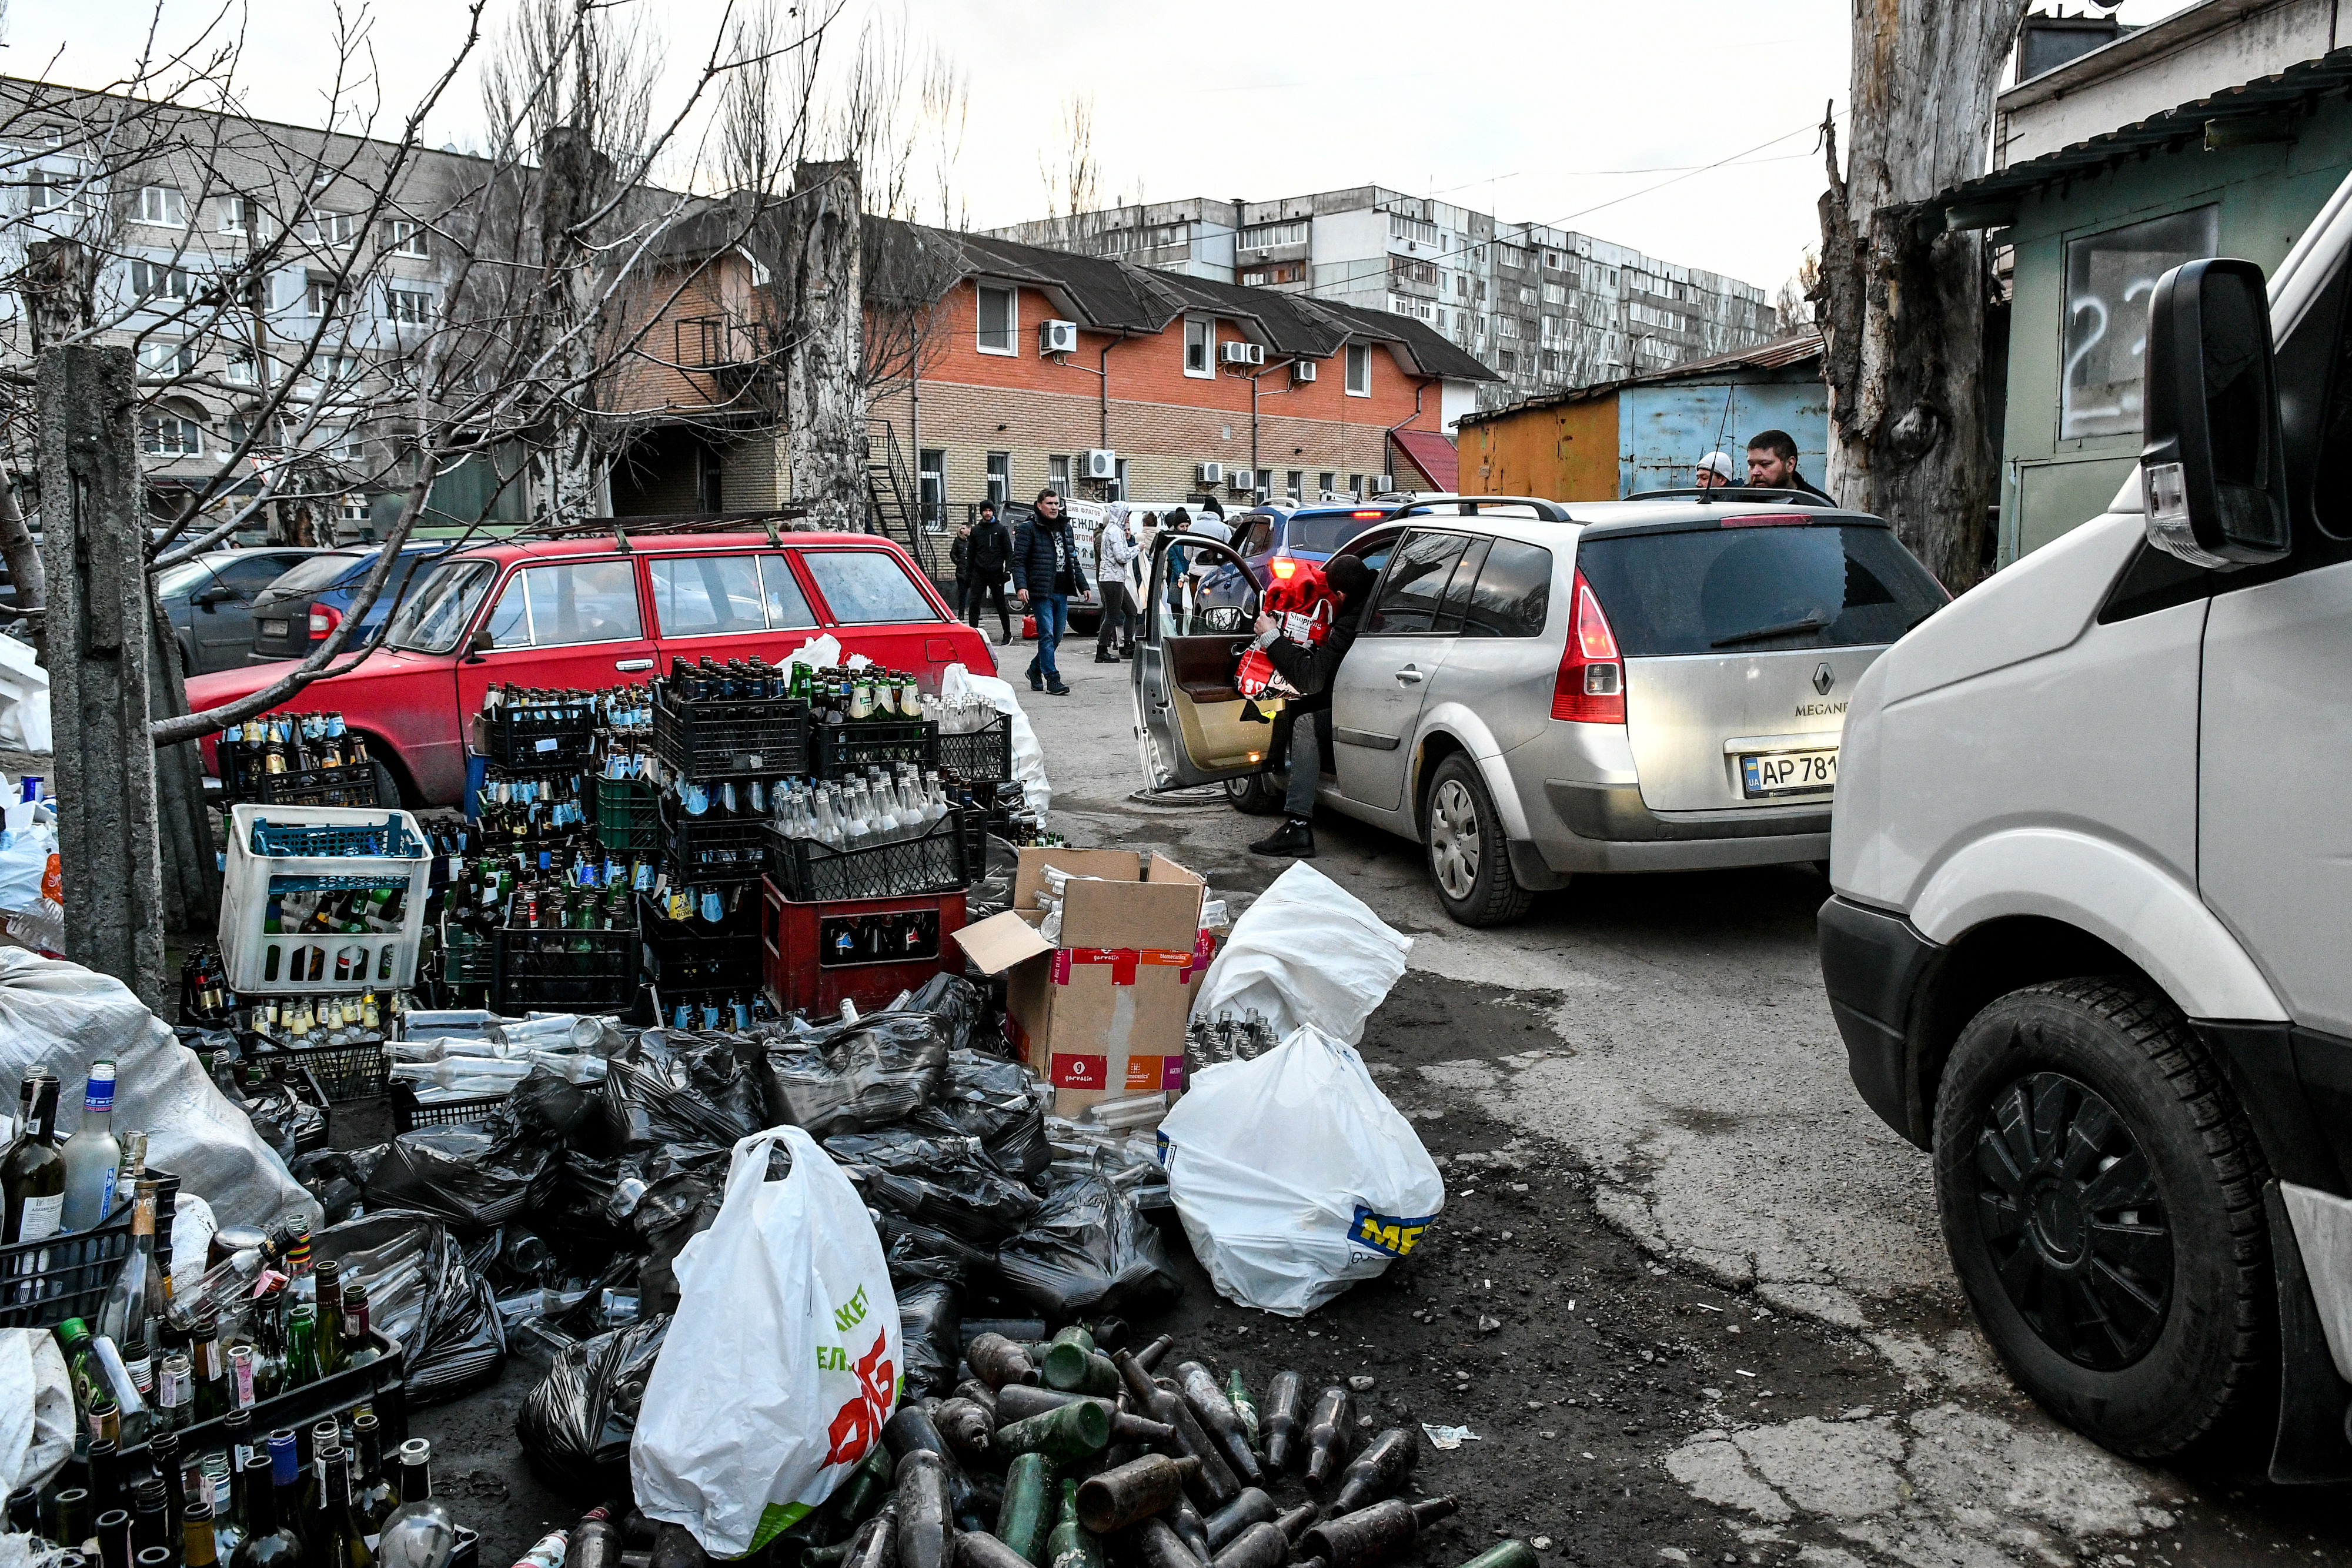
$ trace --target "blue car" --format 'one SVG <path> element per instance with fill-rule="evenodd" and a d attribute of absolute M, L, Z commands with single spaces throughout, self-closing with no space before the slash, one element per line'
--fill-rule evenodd
<path fill-rule="evenodd" d="M 1290 575 L 1285 562 L 1304 561 L 1319 564 L 1334 554 L 1353 536 L 1389 517 L 1393 508 L 1382 506 L 1344 505 L 1293 508 L 1252 508 L 1229 519 L 1234 530 L 1233 545 L 1262 591 L 1275 578 Z"/>
<path fill-rule="evenodd" d="M 380 548 L 339 549 L 315 555 L 274 581 L 252 605 L 253 639 L 248 663 L 302 658 L 338 627 L 379 558 Z M 405 544 L 392 575 L 353 635 L 352 643 L 387 620 L 403 588 L 422 564 L 450 548 L 446 540 Z"/>

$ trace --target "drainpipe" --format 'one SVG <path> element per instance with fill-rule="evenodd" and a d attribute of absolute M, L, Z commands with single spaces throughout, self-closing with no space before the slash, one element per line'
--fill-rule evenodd
<path fill-rule="evenodd" d="M 1423 402 L 1427 383 L 1423 381 L 1417 383 L 1415 389 L 1415 407 L 1412 414 L 1397 424 L 1388 428 L 1384 434 L 1380 462 L 1386 462 L 1388 447 L 1397 432 L 1416 423 L 1423 412 Z"/>
<path fill-rule="evenodd" d="M 918 516 L 915 523 L 919 529 L 927 528 L 929 519 L 925 512 L 922 486 L 924 474 L 923 451 L 920 442 L 919 382 L 919 366 L 918 362 L 909 368 L 910 439 L 918 465 L 914 476 Z M 944 476 L 942 476 L 942 521 L 944 521 Z"/>
<path fill-rule="evenodd" d="M 1097 375 L 1098 380 L 1098 447 L 1105 450 L 1109 450 L 1108 381 L 1108 355 L 1110 348 L 1127 340 L 1132 334 L 1125 330 L 1108 335 L 1098 354 L 1098 368 L 1091 371 L 1080 365 L 1073 364 L 1067 358 L 1057 357 L 1056 362 L 1062 366 Z"/>
<path fill-rule="evenodd" d="M 1252 397 L 1250 428 L 1251 472 L 1259 482 L 1255 487 L 1258 490 L 1269 490 L 1270 486 L 1264 484 L 1259 456 L 1259 378 L 1276 369 L 1285 367 L 1296 361 L 1298 356 L 1293 355 L 1281 361 L 1264 366 L 1246 376 L 1251 387 Z"/>

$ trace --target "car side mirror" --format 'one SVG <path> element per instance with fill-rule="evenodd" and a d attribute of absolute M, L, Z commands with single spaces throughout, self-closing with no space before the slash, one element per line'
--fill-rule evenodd
<path fill-rule="evenodd" d="M 228 597 L 228 591 L 225 586 L 215 583 L 199 590 L 191 596 L 191 603 L 210 612 L 215 605 Z"/>
<path fill-rule="evenodd" d="M 494 635 L 487 629 L 478 629 L 470 634 L 467 644 L 467 656 L 469 660 L 477 660 L 495 647 Z"/>
<path fill-rule="evenodd" d="M 2143 501 L 2147 537 L 2153 545 L 2195 566 L 2229 570 L 2281 559 L 2291 547 L 2283 436 L 2265 278 L 2258 265 L 2235 258 L 2211 258 L 2183 263 L 2160 277 L 2150 300 L 2144 388 Z"/>

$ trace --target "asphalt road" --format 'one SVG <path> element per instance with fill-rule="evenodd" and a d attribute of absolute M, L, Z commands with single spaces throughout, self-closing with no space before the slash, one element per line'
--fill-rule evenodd
<path fill-rule="evenodd" d="M 1810 868 L 1580 880 L 1508 929 L 1475 933 L 1451 924 L 1430 893 L 1418 847 L 1352 823 L 1324 821 L 1316 865 L 1414 940 L 1408 976 L 1367 1031 L 1365 1057 L 1398 1104 L 1448 1156 L 1449 1212 L 1414 1256 L 1421 1279 L 1450 1275 L 1466 1253 L 1485 1257 L 1484 1288 L 1526 1291 L 1516 1317 L 1542 1344 L 1583 1344 L 1570 1304 L 1577 1274 L 1616 1280 L 1610 1376 L 1651 1373 L 1641 1416 L 1609 1432 L 1625 1485 L 1587 1495 L 1554 1526 L 1568 1561 L 1991 1563 L 2352 1562 L 2352 1496 L 2155 1470 L 2121 1461 L 2055 1425 L 2014 1389 L 1989 1354 L 1951 1279 L 1936 1226 L 1927 1160 L 1861 1106 L 1819 984 L 1811 918 L 1827 888 Z M 1055 785 L 1053 825 L 1076 843 L 1159 848 L 1202 874 L 1239 910 L 1286 867 L 1244 847 L 1274 824 L 1213 801 L 1142 801 L 1125 664 L 1097 665 L 1089 640 L 1063 661 L 1072 695 L 1024 695 Z M 1486 1206 L 1517 1184 L 1555 1195 L 1520 1225 L 1574 1255 L 1495 1259 Z M 1443 1419 L 1515 1430 L 1530 1423 L 1507 1381 Z M 1375 1343 L 1434 1320 L 1411 1286 Z M 1568 1495 L 1550 1482 L 1533 1496 L 1560 1513 Z M 1564 1454 L 1551 1479 L 1569 1486 L 1582 1460 Z M 1379 1310 L 1364 1291 L 1345 1310 Z"/>

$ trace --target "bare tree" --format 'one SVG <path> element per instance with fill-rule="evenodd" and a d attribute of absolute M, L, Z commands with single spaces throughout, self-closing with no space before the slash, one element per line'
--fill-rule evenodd
<path fill-rule="evenodd" d="M 1067 96 L 1060 106 L 1052 138 L 1040 156 L 1039 173 L 1045 191 L 1047 219 L 1092 214 L 1100 210 L 1101 166 L 1093 146 L 1094 103 L 1091 94 Z"/>
<path fill-rule="evenodd" d="M 1795 272 L 1781 284 L 1774 298 L 1781 333 L 1794 332 L 1812 323 L 1814 317 L 1813 296 L 1820 287 L 1821 267 L 1818 253 L 1808 246 Z"/>

